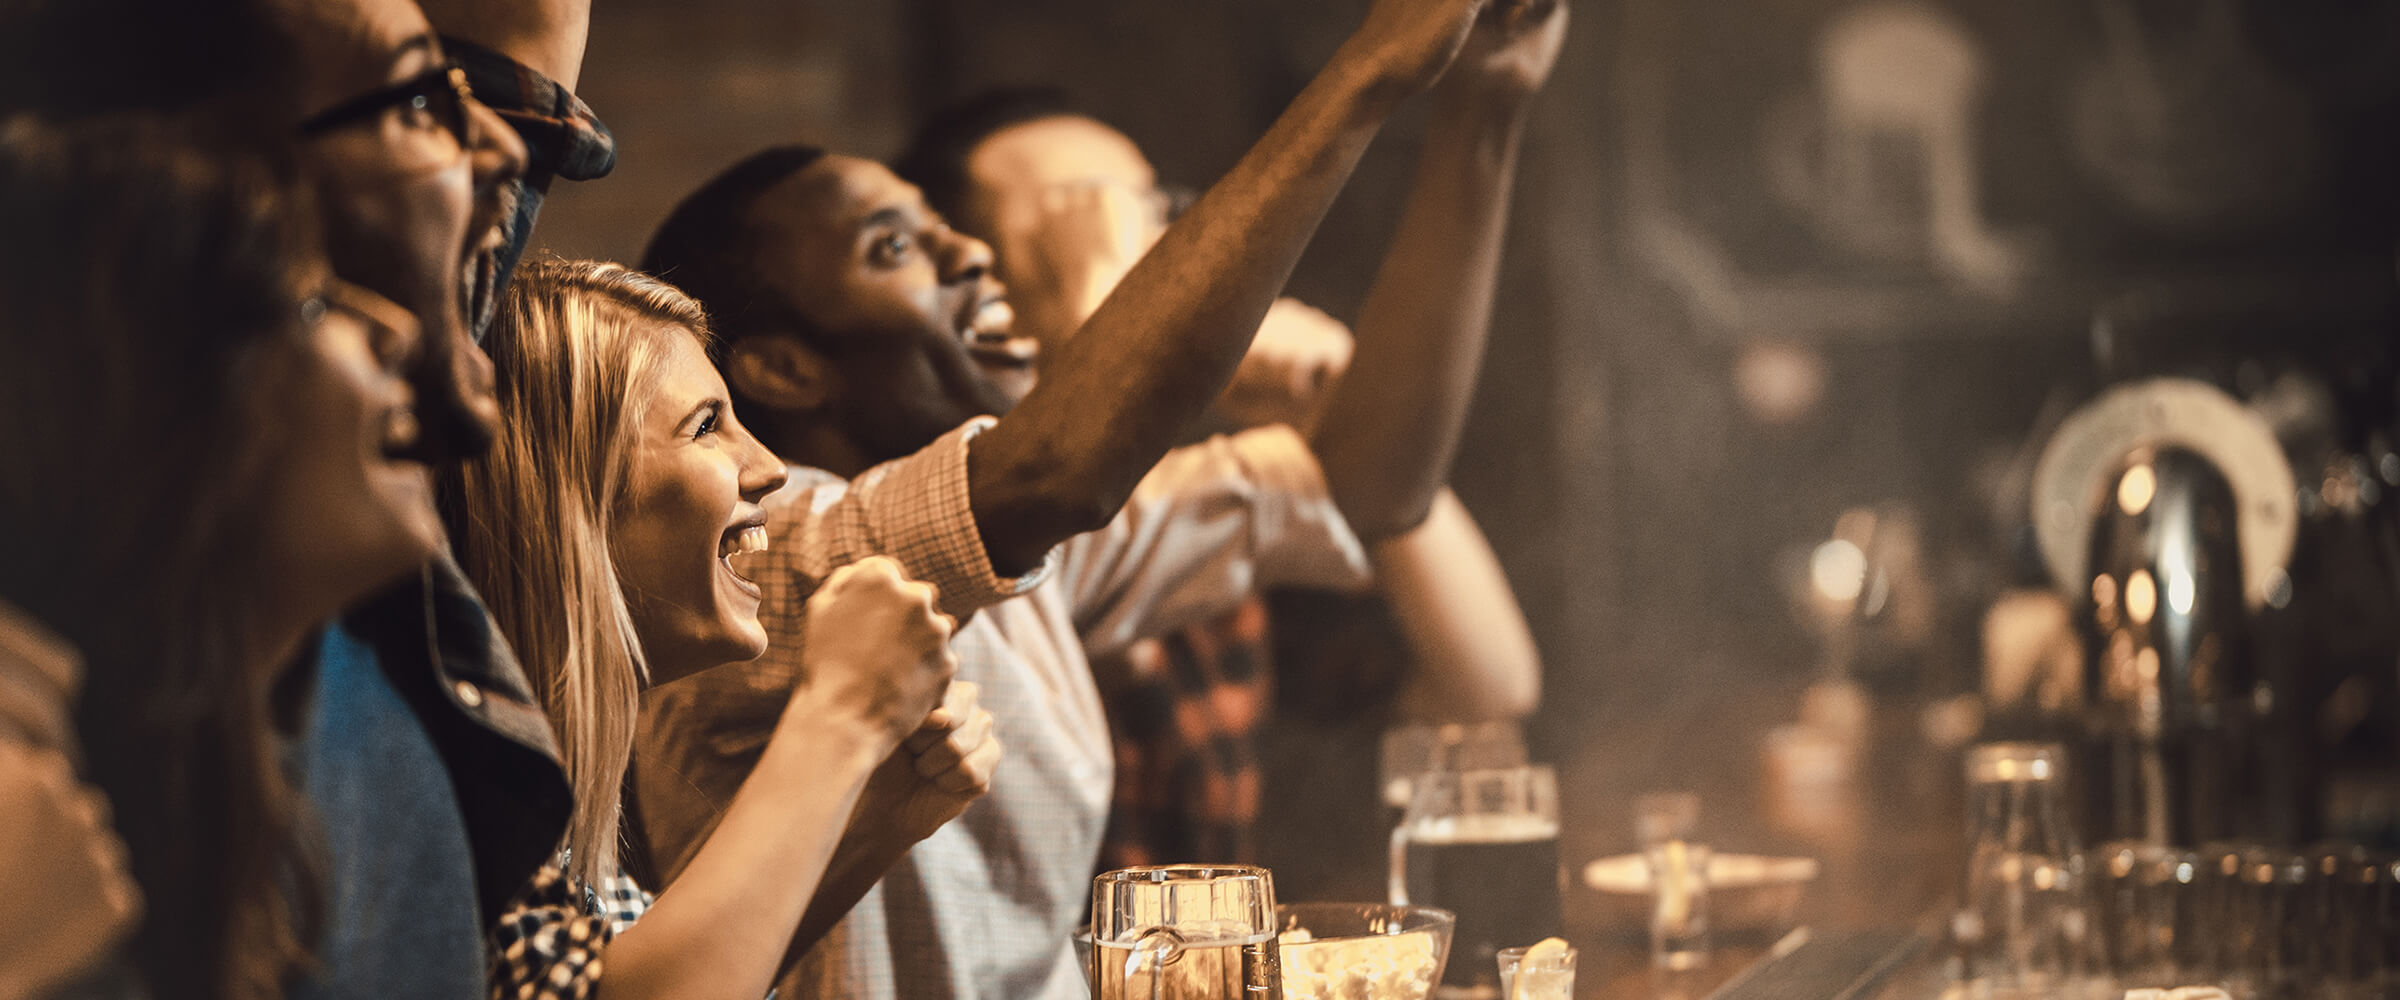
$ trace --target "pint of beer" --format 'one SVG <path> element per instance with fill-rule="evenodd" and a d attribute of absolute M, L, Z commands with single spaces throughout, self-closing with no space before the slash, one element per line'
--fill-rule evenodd
<path fill-rule="evenodd" d="M 1394 904 L 1440 906 L 1457 914 L 1456 930 L 1440 996 L 1462 999 L 1498 996 L 1496 956 L 1500 949 L 1561 934 L 1561 898 L 1555 773 L 1546 764 L 1496 769 L 1430 773 L 1418 776 L 1407 813 L 1392 839 L 1390 890 Z"/>

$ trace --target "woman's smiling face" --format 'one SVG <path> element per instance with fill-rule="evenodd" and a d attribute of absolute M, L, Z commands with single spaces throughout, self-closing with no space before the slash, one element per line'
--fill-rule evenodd
<path fill-rule="evenodd" d="M 766 518 L 758 502 L 785 483 L 784 465 L 740 424 L 732 410 L 729 393 L 696 337 L 678 327 L 665 338 L 671 345 L 661 359 L 654 390 L 630 412 L 632 440 L 624 487 L 614 510 L 610 547 L 654 685 L 721 664 L 755 659 L 767 649 L 768 637 L 758 618 L 760 589 L 733 569 L 729 556 L 766 548 Z"/>
<path fill-rule="evenodd" d="M 284 592 L 278 596 L 318 620 L 417 567 L 436 552 L 443 539 L 427 467 L 417 458 L 417 401 L 403 373 L 420 348 L 417 322 L 406 310 L 365 289 L 335 281 L 310 305 L 307 322 L 293 339 L 276 342 L 264 357 L 259 403 L 273 444 L 271 460 L 257 477 L 264 492 L 260 510 L 269 527 L 260 549 Z"/>

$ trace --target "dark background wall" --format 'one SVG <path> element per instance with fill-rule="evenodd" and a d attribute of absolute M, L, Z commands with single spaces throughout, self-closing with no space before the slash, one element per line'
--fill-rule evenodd
<path fill-rule="evenodd" d="M 2027 576 L 2021 483 L 2034 436 L 2103 379 L 2223 356 L 2226 326 L 2265 331 L 2317 358 L 2390 353 L 2400 4 L 2330 0 L 2055 0 L 1859 4 L 1848 0 L 1577 0 L 1573 37 L 1530 144 L 1491 357 L 1456 474 L 1457 488 L 1484 521 L 1529 610 L 1553 673 L 1546 728 L 1558 740 L 1613 716 L 1703 698 L 1728 679 L 1806 677 L 1828 656 L 1802 608 L 1807 553 L 1854 507 L 1911 528 L 1922 556 L 1911 575 L 1923 621 L 1886 629 L 1884 681 L 1934 691 L 1969 687 L 1980 609 L 2003 583 Z M 888 157 L 919 109 L 991 83 L 1058 83 L 1143 143 L 1167 179 L 1202 186 L 1236 158 L 1357 21 L 1363 0 L 1166 2 L 1082 0 L 602 0 L 582 89 L 623 143 L 616 176 L 557 194 L 536 238 L 559 253 L 629 259 L 673 200 L 721 165 L 766 143 L 798 139 Z M 1421 130 L 1405 117 L 1380 142 L 1304 262 L 1292 290 L 1341 316 L 1355 311 L 1405 186 Z"/>

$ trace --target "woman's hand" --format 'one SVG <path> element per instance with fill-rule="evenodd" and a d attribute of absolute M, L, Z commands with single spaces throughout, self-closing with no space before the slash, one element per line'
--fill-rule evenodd
<path fill-rule="evenodd" d="M 948 644 L 956 622 L 936 609 L 938 593 L 931 584 L 908 579 L 896 561 L 876 555 L 837 569 L 808 600 L 803 682 L 786 711 L 803 710 L 807 717 L 792 720 L 799 725 L 821 724 L 831 718 L 860 720 L 895 747 L 935 709 L 958 666 Z"/>
<path fill-rule="evenodd" d="M 912 846 L 948 823 L 989 790 L 993 772 L 1002 754 L 1002 745 L 993 732 L 993 716 L 977 704 L 980 689 L 972 682 L 952 681 L 942 706 L 934 710 L 870 779 L 857 812 L 858 824 L 871 832 Z"/>
<path fill-rule="evenodd" d="M 847 828 L 886 809 L 917 823 L 964 808 L 959 796 L 987 782 L 995 749 L 981 750 L 989 731 L 988 715 L 977 724 L 971 692 L 953 708 L 942 699 L 958 663 L 947 647 L 955 622 L 937 609 L 935 587 L 908 579 L 897 561 L 872 556 L 834 571 L 807 602 L 803 675 L 760 762 L 692 861 L 639 921 L 609 944 L 602 996 L 623 1000 L 657 997 L 679 1000 L 742 1000 L 767 994 L 787 952 L 820 936 L 899 855 L 876 855 L 837 870 L 855 873 L 821 894 Z M 932 791 L 900 796 L 893 804 L 869 805 L 870 789 L 888 768 L 887 756 L 901 759 L 911 778 L 920 758 L 939 778 Z M 914 740 L 909 735 L 935 722 L 943 731 Z M 939 745 L 955 743 L 959 754 L 946 764 Z M 815 905 L 820 894 L 836 898 L 822 909 Z"/>

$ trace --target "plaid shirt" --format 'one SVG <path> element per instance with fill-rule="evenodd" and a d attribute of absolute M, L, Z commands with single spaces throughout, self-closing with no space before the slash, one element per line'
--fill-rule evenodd
<path fill-rule="evenodd" d="M 832 568 L 877 552 L 897 557 L 913 575 L 940 586 L 945 611 L 969 618 L 953 639 L 962 678 L 979 684 L 1006 751 L 988 796 L 911 851 L 784 982 L 784 995 L 925 999 L 968 997 L 1063 1000 L 1088 994 L 1069 936 L 1088 917 L 1089 887 L 1112 788 L 1112 750 L 1089 659 L 1224 613 L 1259 587 L 1279 583 L 1345 589 L 1362 587 L 1370 575 L 1365 552 L 1334 508 L 1312 454 L 1291 430 L 1272 427 L 1177 450 L 1160 463 L 1107 528 L 1062 543 L 1043 571 L 1013 580 L 993 576 L 966 494 L 967 440 L 990 422 L 976 421 L 920 451 L 846 482 L 815 469 L 793 469 L 791 484 L 768 501 L 774 545 L 752 563 L 773 648 L 758 664 L 719 668 L 651 691 L 636 752 L 636 795 L 654 856 L 670 874 L 691 856 L 758 758 L 799 670 L 801 601 Z"/>
<path fill-rule="evenodd" d="M 1116 785 L 1099 863 L 1100 870 L 1180 862 L 1249 863 L 1256 857 L 1255 828 L 1262 789 L 1256 732 L 1271 700 L 1267 616 L 1263 603 L 1254 596 L 1228 614 L 1165 637 L 1139 640 L 1122 654 L 1092 663 L 1109 715 L 1116 762 Z"/>

